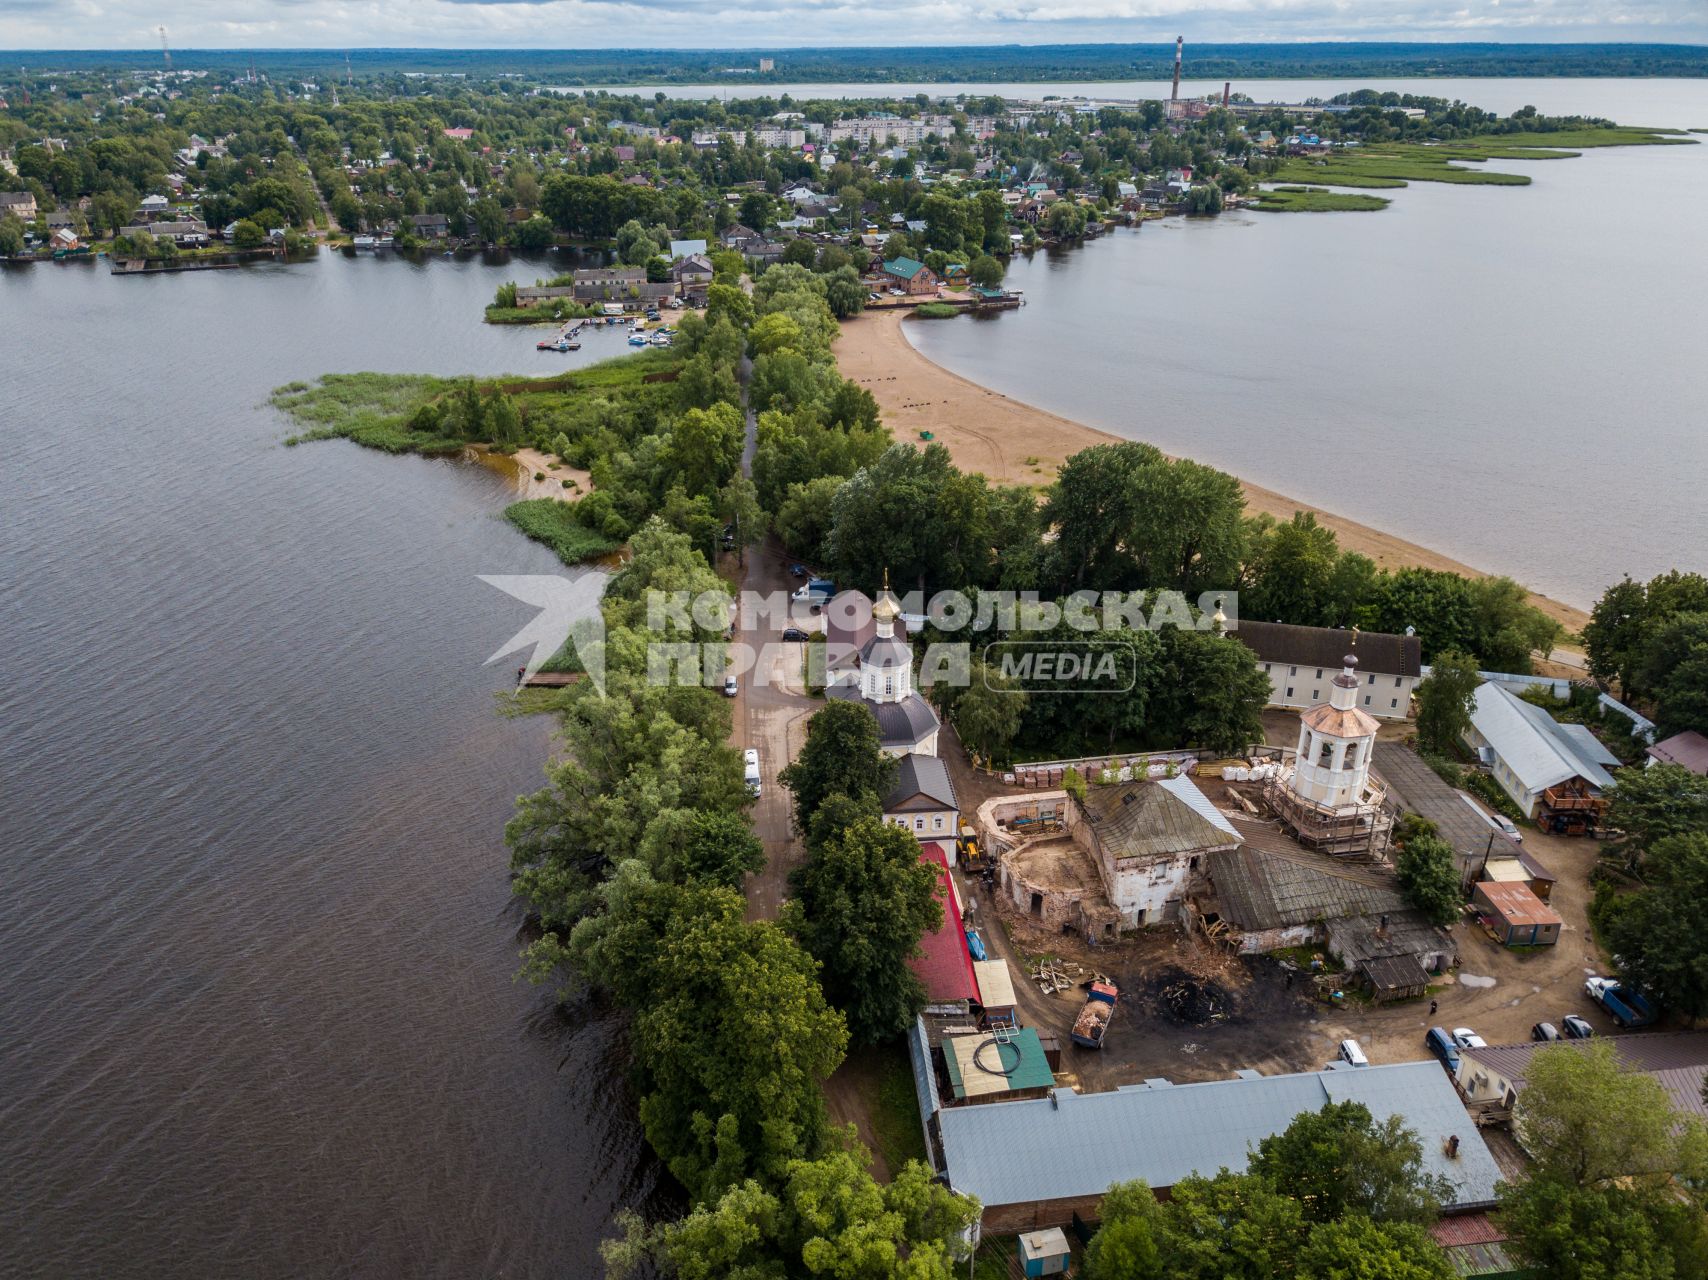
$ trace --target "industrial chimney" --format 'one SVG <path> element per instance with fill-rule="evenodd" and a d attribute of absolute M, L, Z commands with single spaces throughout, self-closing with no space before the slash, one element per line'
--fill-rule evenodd
<path fill-rule="evenodd" d="M 1230 98 L 1231 82 L 1224 82 L 1224 88 L 1221 105 L 1225 109 L 1228 107 Z"/>
<path fill-rule="evenodd" d="M 1173 83 L 1170 102 L 1177 102 L 1180 83 L 1183 46 L 1183 37 L 1177 35 L 1175 66 L 1174 64 Z"/>

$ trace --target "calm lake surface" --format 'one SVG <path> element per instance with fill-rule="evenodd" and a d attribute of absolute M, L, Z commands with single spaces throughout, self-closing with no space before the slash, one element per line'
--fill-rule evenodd
<path fill-rule="evenodd" d="M 0 274 L 1 405 L 0 653 L 5 891 L 0 896 L 0 1274 L 55 1276 L 518 1276 L 597 1274 L 596 1243 L 617 1206 L 647 1203 L 658 1178 L 623 1089 L 625 1050 L 612 1016 L 585 1006 L 561 1015 L 542 991 L 513 983 L 521 918 L 510 906 L 501 830 L 516 794 L 537 787 L 550 743 L 546 722 L 500 720 L 493 703 L 519 660 L 481 665 L 534 611 L 476 580 L 477 573 L 556 573 L 557 560 L 501 522 L 507 484 L 480 465 L 381 456 L 338 441 L 282 449 L 286 425 L 264 402 L 271 387 L 328 370 L 536 372 L 627 350 L 614 332 L 571 356 L 535 356 L 533 331 L 481 326 L 479 309 L 502 279 L 539 270 L 452 262 L 353 261 L 324 254 L 315 264 L 117 280 L 101 269 L 37 267 Z"/>
<path fill-rule="evenodd" d="M 1026 293 L 1027 306 L 986 319 L 908 323 L 906 333 L 930 359 L 1015 398 L 1203 462 L 1587 607 L 1619 576 L 1708 566 L 1707 384 L 1702 375 L 1702 335 L 1708 327 L 1708 262 L 1700 232 L 1708 197 L 1708 145 L 1601 149 L 1570 160 L 1490 163 L 1533 176 L 1527 188 L 1412 183 L 1381 213 L 1231 215 L 1207 220 L 1166 219 L 1067 251 L 1015 258 L 1007 282 Z M 1703 118 L 1708 118 L 1708 81 L 1699 84 Z"/>
<path fill-rule="evenodd" d="M 510 904 L 500 830 L 515 795 L 538 785 L 549 727 L 494 714 L 515 660 L 481 665 L 532 614 L 475 575 L 556 572 L 557 562 L 497 519 L 510 493 L 477 465 L 384 457 L 338 442 L 287 449 L 267 391 L 327 371 L 544 372 L 627 350 L 613 333 L 568 356 L 535 353 L 532 331 L 481 326 L 479 309 L 502 280 L 550 274 L 548 265 L 322 258 L 309 264 L 119 280 L 88 264 L 0 271 L 0 614 L 3 891 L 0 912 L 0 1275 L 533 1276 L 595 1273 L 597 1242 L 615 1209 L 665 1197 L 623 1091 L 624 1044 L 610 1016 L 513 983 L 520 920 Z M 1411 187 L 1384 213 L 1169 222 L 1013 268 L 1031 305 L 990 322 L 917 327 L 927 353 L 1024 399 L 1183 451 L 1583 603 L 1615 572 L 1703 562 L 1704 399 L 1696 384 L 1707 296 L 1699 238 L 1708 148 L 1668 148 L 1533 165 L 1530 189 Z M 1708 108 L 1687 116 L 1610 107 L 1616 119 L 1708 124 Z M 1603 95 L 1613 81 L 1548 82 Z M 1472 82 L 1491 106 L 1502 81 Z M 1629 84 L 1639 103 L 1662 81 Z"/>

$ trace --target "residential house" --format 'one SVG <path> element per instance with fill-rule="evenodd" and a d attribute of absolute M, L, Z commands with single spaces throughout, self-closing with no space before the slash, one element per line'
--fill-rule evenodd
<path fill-rule="evenodd" d="M 444 239 L 449 236 L 450 230 L 448 215 L 440 213 L 423 213 L 408 216 L 405 220 L 415 235 L 427 239 Z"/>
<path fill-rule="evenodd" d="M 946 763 L 936 756 L 909 753 L 899 759 L 895 784 L 881 802 L 884 820 L 911 832 L 921 841 L 941 841 L 952 844 L 959 830 L 959 809 L 955 791 Z"/>
<path fill-rule="evenodd" d="M 1243 1171 L 1261 1140 L 1284 1131 L 1296 1118 L 1331 1103 L 1362 1103 L 1379 1125 L 1394 1117 L 1417 1136 L 1423 1170 L 1446 1180 L 1445 1212 L 1452 1214 L 1492 1208 L 1502 1173 L 1452 1086 L 1436 1062 L 1422 1061 L 1271 1076 L 1240 1070 L 1235 1078 L 1180 1085 L 1158 1079 L 1093 1094 L 1059 1087 L 1040 1099 L 933 1108 L 927 1123 L 940 1140 L 943 1175 L 954 1192 L 978 1197 L 986 1233 L 1009 1233 L 1097 1220 L 1103 1195 L 1111 1185 L 1141 1179 L 1159 1196 L 1189 1176 Z"/>
<path fill-rule="evenodd" d="M 1306 708 L 1328 700 L 1345 653 L 1355 652 L 1359 660 L 1361 686 L 1355 706 L 1378 719 L 1402 720 L 1408 718 L 1412 694 L 1421 676 L 1421 641 L 1414 635 L 1362 632 L 1242 619 L 1226 633 L 1251 649 L 1261 669 L 1271 682 L 1270 706 Z"/>
<path fill-rule="evenodd" d="M 695 255 L 705 255 L 708 251 L 708 242 L 704 239 L 682 239 L 670 241 L 669 252 L 672 262 Z"/>
<path fill-rule="evenodd" d="M 170 202 L 166 196 L 158 194 L 150 194 L 142 199 L 139 205 L 136 216 L 142 220 L 150 220 L 164 216 L 169 212 Z"/>
<path fill-rule="evenodd" d="M 468 127 L 447 127 L 442 130 L 443 136 L 450 139 L 466 141 L 472 138 L 474 130 Z"/>
<path fill-rule="evenodd" d="M 614 158 L 620 162 L 634 162 L 636 151 L 632 145 L 617 145 L 612 148 Z"/>
<path fill-rule="evenodd" d="M 1492 680 L 1479 686 L 1474 695 L 1470 725 L 1463 738 L 1522 812 L 1545 829 L 1564 834 L 1581 834 L 1598 828 L 1608 802 L 1605 793 L 1615 782 L 1608 770 L 1620 762 L 1584 725 L 1558 723 L 1545 709 L 1524 700 Z"/>
<path fill-rule="evenodd" d="M 54 230 L 50 237 L 50 247 L 56 251 L 73 251 L 80 247 L 80 241 L 74 229 L 69 226 L 63 226 Z"/>
<path fill-rule="evenodd" d="M 1646 751 L 1648 767 L 1660 763 L 1677 764 L 1700 776 L 1708 776 L 1708 737 L 1694 730 L 1687 730 L 1652 745 Z"/>
<path fill-rule="evenodd" d="M 672 263 L 670 270 L 672 279 L 679 285 L 687 287 L 708 285 L 714 277 L 714 269 L 709 257 L 702 252 L 696 252 L 680 258 Z"/>
<path fill-rule="evenodd" d="M 938 276 L 922 263 L 909 257 L 899 257 L 883 262 L 881 272 L 892 287 L 901 288 L 910 296 L 935 294 L 939 286 Z"/>
<path fill-rule="evenodd" d="M 1461 1050 L 1457 1081 L 1467 1103 L 1478 1117 L 1507 1115 L 1522 1095 L 1531 1060 L 1538 1051 L 1560 1048 L 1583 1053 L 1591 1044 L 1608 1045 L 1623 1068 L 1652 1076 L 1665 1092 L 1677 1112 L 1708 1120 L 1708 1107 L 1703 1098 L 1704 1079 L 1708 1077 L 1708 1031 L 1651 1032 L 1598 1037 L 1592 1041 L 1531 1042 Z M 1522 1131 L 1517 1135 L 1522 1146 Z"/>
<path fill-rule="evenodd" d="M 210 239 L 209 230 L 204 222 L 198 219 L 133 224 L 120 229 L 119 235 L 129 238 L 142 234 L 150 235 L 159 240 L 169 240 L 181 248 L 198 248 L 207 246 Z"/>

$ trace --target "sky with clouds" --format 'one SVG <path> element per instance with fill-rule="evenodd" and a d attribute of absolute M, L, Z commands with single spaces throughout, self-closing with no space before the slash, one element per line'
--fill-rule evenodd
<path fill-rule="evenodd" d="M 1151 42 L 1185 34 L 1189 41 L 1420 40 L 1708 42 L 1708 0 L 858 0 L 508 0 L 0 0 L 0 48 L 150 48 L 162 23 L 178 48 L 343 47 L 733 48 L 885 44 Z"/>

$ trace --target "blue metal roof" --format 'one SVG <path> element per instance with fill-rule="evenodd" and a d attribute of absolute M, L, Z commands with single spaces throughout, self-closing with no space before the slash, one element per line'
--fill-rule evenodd
<path fill-rule="evenodd" d="M 1135 1084 L 1112 1092 L 1085 1094 L 1058 1088 L 1050 1098 L 947 1108 L 938 1113 L 947 1174 L 955 1191 L 977 1196 L 985 1207 L 1097 1195 L 1114 1183 L 1142 1179 L 1155 1188 L 1166 1188 L 1195 1173 L 1213 1177 L 1221 1168 L 1242 1172 L 1259 1140 L 1284 1130 L 1296 1116 L 1335 1101 L 1361 1101 L 1379 1122 L 1395 1114 L 1418 1135 L 1426 1170 L 1447 1177 L 1457 1189 L 1450 1202 L 1466 1206 L 1493 1201 L 1500 1171 L 1440 1065 L 1432 1061 L 1162 1087 Z M 1459 1156 L 1449 1160 L 1443 1146 L 1451 1134 L 1460 1138 Z"/>

